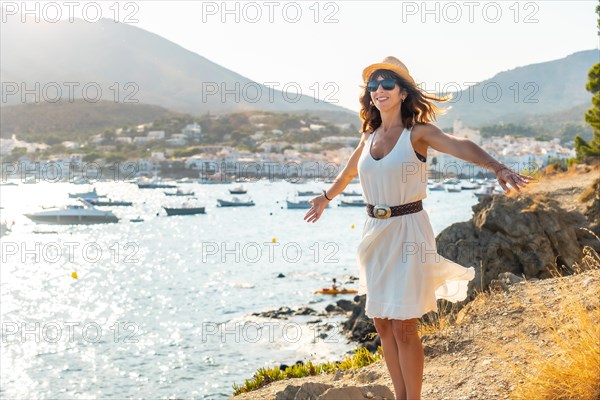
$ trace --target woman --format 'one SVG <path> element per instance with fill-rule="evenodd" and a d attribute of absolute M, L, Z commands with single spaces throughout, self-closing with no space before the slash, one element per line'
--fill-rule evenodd
<path fill-rule="evenodd" d="M 436 299 L 442 298 L 454 302 L 466 299 L 468 283 L 475 277 L 474 267 L 466 268 L 437 254 L 435 238 L 428 216 L 420 201 L 426 197 L 427 177 L 426 158 L 428 146 L 493 171 L 505 192 L 510 191 L 508 184 L 518 191 L 532 178 L 515 172 L 493 158 L 473 142 L 448 135 L 430 123 L 440 110 L 431 102 L 449 100 L 426 94 L 419 89 L 403 63 L 394 57 L 388 57 L 381 62 L 368 66 L 363 70 L 364 92 L 360 97 L 363 137 L 347 163 L 330 188 L 321 195 L 310 200 L 312 207 L 303 218 L 308 222 L 317 222 L 329 201 L 342 192 L 352 179 L 358 175 L 362 186 L 369 216 L 365 223 L 357 253 L 359 269 L 359 295 L 366 294 L 366 315 L 372 318 L 381 340 L 385 361 L 392 379 L 397 399 L 421 399 L 424 354 L 417 328 L 417 319 L 429 311 L 438 311 Z"/>

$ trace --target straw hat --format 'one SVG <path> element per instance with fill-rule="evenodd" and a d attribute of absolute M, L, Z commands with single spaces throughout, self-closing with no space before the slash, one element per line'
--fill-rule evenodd
<path fill-rule="evenodd" d="M 379 69 L 383 69 L 390 70 L 394 72 L 411 83 L 415 84 L 415 82 L 404 63 L 392 56 L 387 56 L 381 63 L 377 63 L 370 65 L 363 70 L 362 77 L 365 84 L 373 72 Z"/>

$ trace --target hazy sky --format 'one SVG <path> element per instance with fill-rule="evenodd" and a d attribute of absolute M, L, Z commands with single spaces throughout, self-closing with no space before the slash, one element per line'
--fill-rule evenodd
<path fill-rule="evenodd" d="M 128 19 L 129 23 L 164 37 L 223 66 L 260 83 L 278 82 L 281 86 L 297 82 L 303 93 L 313 96 L 319 91 L 318 97 L 357 111 L 362 69 L 368 64 L 380 61 L 387 55 L 395 55 L 407 65 L 412 75 L 428 89 L 454 82 L 462 87 L 491 77 L 498 72 L 529 64 L 561 58 L 578 51 L 599 48 L 596 24 L 595 1 L 441 1 L 300 1 L 212 2 L 190 1 L 121 1 L 100 2 L 105 17 L 114 18 L 115 10 L 119 10 L 118 20 Z M 74 15 L 80 18 L 82 7 L 75 8 Z"/>

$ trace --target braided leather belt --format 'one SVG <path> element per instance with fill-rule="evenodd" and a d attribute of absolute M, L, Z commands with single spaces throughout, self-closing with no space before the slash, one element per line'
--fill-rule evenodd
<path fill-rule="evenodd" d="M 413 213 L 419 212 L 423 209 L 422 200 L 417 200 L 419 201 L 413 202 L 391 207 L 386 205 L 374 205 L 368 204 L 366 205 L 367 213 L 370 217 L 381 219 L 386 219 L 394 216 L 398 216 Z"/>

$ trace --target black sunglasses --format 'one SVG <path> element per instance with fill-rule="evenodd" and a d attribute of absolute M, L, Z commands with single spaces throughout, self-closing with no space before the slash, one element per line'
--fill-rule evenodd
<path fill-rule="evenodd" d="M 384 90 L 391 90 L 395 88 L 397 82 L 393 79 L 384 79 L 382 80 L 372 80 L 367 82 L 367 86 L 366 87 L 368 92 L 374 92 L 378 90 L 379 85 L 381 85 Z"/>

